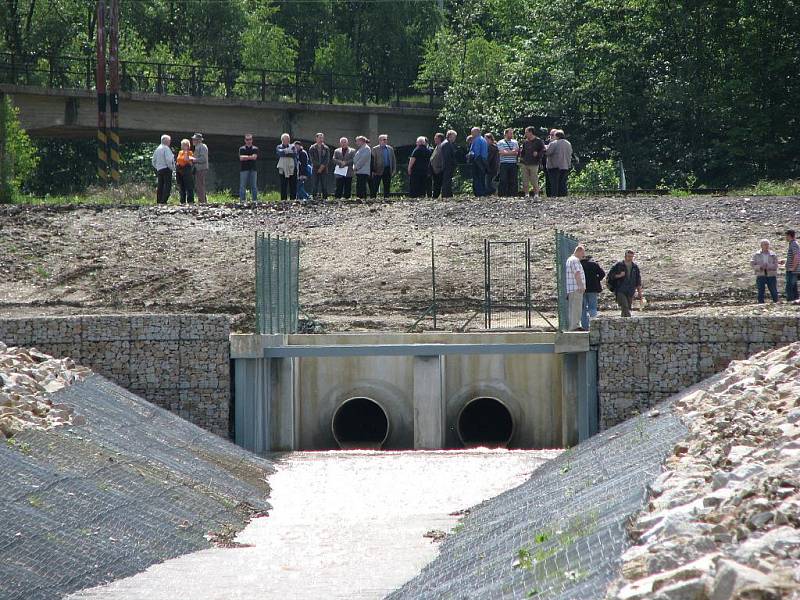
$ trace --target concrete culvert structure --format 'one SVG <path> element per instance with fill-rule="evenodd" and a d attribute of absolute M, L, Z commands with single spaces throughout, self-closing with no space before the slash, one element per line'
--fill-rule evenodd
<path fill-rule="evenodd" d="M 379 402 L 367 397 L 354 397 L 345 401 L 335 410 L 332 420 L 332 431 L 334 439 L 341 449 L 381 449 L 389 435 L 389 418 L 387 412 Z"/>
<path fill-rule="evenodd" d="M 515 423 L 511 411 L 501 400 L 491 397 L 477 397 L 466 403 L 459 413 L 457 421 L 457 433 L 462 444 L 466 447 L 484 446 L 491 447 L 507 447 L 515 432 Z"/>

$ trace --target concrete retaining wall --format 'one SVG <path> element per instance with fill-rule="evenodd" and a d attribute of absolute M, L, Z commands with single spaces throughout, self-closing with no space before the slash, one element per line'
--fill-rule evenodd
<path fill-rule="evenodd" d="M 227 317 L 211 315 L 104 315 L 92 316 L 0 319 L 0 340 L 10 345 L 33 347 L 57 357 L 69 357 L 134 393 L 206 429 L 224 437 L 229 437 L 230 379 L 229 321 Z"/>
<path fill-rule="evenodd" d="M 794 317 L 646 317 L 627 319 L 600 319 L 594 322 L 590 335 L 591 349 L 597 351 L 600 427 L 605 429 L 646 410 L 670 396 L 726 368 L 731 361 L 744 359 L 758 352 L 788 344 L 797 340 L 800 329 L 800 316 Z"/>

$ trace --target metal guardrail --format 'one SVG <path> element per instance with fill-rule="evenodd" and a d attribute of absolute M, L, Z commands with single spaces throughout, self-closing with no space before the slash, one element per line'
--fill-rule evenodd
<path fill-rule="evenodd" d="M 183 96 L 232 98 L 265 102 L 326 103 L 421 107 L 434 108 L 440 106 L 450 82 L 441 80 L 417 81 L 415 77 L 380 78 L 367 75 L 353 75 L 330 72 L 300 71 L 223 67 L 195 64 L 164 63 L 139 61 L 120 61 L 120 91 Z M 57 88 L 80 88 L 90 90 L 95 88 L 96 61 L 94 57 L 34 55 L 17 55 L 10 53 L 0 53 L 0 83 Z"/>
<path fill-rule="evenodd" d="M 323 357 L 373 356 L 430 356 L 492 354 L 551 354 L 556 352 L 556 343 L 481 343 L 468 344 L 446 343 L 417 343 L 413 344 L 342 345 L 304 345 L 272 346 L 264 349 L 264 358 Z"/>

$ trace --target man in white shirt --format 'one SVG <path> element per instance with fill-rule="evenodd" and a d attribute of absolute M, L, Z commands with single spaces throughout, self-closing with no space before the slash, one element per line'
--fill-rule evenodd
<path fill-rule="evenodd" d="M 582 245 L 578 245 L 573 254 L 567 259 L 565 276 L 566 282 L 566 290 L 568 301 L 568 331 L 585 331 L 581 326 L 581 318 L 583 302 L 583 298 L 586 287 L 586 281 L 584 271 L 580 261 L 585 257 L 585 250 Z"/>
<path fill-rule="evenodd" d="M 152 164 L 157 173 L 157 204 L 167 204 L 171 193 L 172 176 L 175 171 L 175 157 L 170 147 L 171 139 L 169 135 L 162 135 L 160 144 L 153 153 L 152 160 Z"/>

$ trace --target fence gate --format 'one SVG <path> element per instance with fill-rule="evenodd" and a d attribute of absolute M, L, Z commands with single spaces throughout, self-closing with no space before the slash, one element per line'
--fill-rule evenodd
<path fill-rule="evenodd" d="M 299 256 L 300 244 L 299 240 L 284 239 L 257 232 L 255 239 L 256 271 L 256 331 L 261 334 L 296 333 L 298 326 L 299 300 Z"/>
<path fill-rule="evenodd" d="M 555 254 L 558 301 L 558 311 L 559 331 L 565 331 L 568 327 L 568 302 L 566 292 L 566 280 L 565 275 L 566 265 L 566 261 L 578 245 L 578 239 L 562 231 L 555 230 L 555 244 L 556 250 Z"/>
<path fill-rule="evenodd" d="M 485 292 L 484 310 L 485 314 L 485 329 L 522 327 L 529 328 L 531 324 L 530 246 L 530 240 L 520 241 L 497 241 L 485 239 L 484 244 Z"/>

